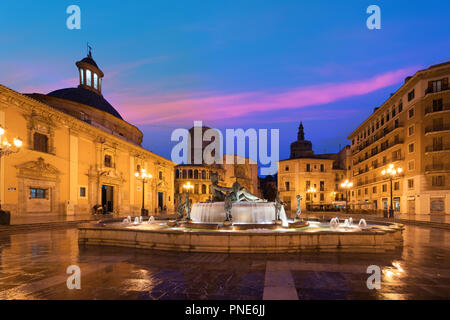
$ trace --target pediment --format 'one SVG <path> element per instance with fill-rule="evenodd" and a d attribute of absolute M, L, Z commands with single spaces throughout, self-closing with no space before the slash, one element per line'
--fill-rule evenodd
<path fill-rule="evenodd" d="M 53 179 L 57 179 L 61 172 L 54 166 L 48 163 L 46 163 L 44 159 L 41 157 L 34 161 L 29 161 L 16 166 L 19 176 L 30 177 L 37 177 Z"/>

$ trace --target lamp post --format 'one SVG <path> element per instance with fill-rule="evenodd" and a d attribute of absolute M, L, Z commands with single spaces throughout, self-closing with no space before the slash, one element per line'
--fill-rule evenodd
<path fill-rule="evenodd" d="M 150 180 L 152 177 L 152 175 L 147 173 L 145 169 L 141 169 L 140 172 L 135 172 L 135 177 L 142 180 L 142 201 L 141 216 L 148 216 L 148 210 L 145 209 L 145 183 L 147 183 L 149 178 Z"/>
<path fill-rule="evenodd" d="M 188 182 L 184 184 L 183 187 L 189 194 L 189 191 L 193 189 L 194 188 L 194 184 L 193 186 L 190 182 Z"/>
<path fill-rule="evenodd" d="M 312 206 L 313 204 L 313 193 L 314 195 L 317 191 L 316 188 L 312 187 L 310 187 L 306 192 L 310 194 L 311 204 Z"/>
<path fill-rule="evenodd" d="M 183 187 L 186 191 L 185 196 L 185 205 L 186 215 L 185 220 L 187 221 L 191 221 L 190 215 L 191 207 L 190 209 L 189 191 L 195 188 L 194 187 L 190 182 L 188 182 L 184 184 Z"/>
<path fill-rule="evenodd" d="M 392 182 L 394 177 L 402 172 L 402 168 L 395 168 L 394 164 L 390 164 L 387 169 L 386 169 L 382 171 L 382 175 L 384 176 L 388 175 L 389 176 L 390 184 L 390 205 L 389 212 L 388 216 L 392 218 L 394 217 L 393 202 L 393 189 Z"/>
<path fill-rule="evenodd" d="M 19 138 L 17 137 L 13 139 L 13 144 L 9 143 L 6 137 L 6 131 L 1 125 L 0 127 L 0 165 L 1 163 L 1 159 L 3 156 L 7 156 L 11 154 L 19 152 L 23 144 L 23 141 Z M 0 224 L 8 224 L 9 226 L 10 218 L 10 213 L 1 209 L 1 201 L 2 199 L 0 197 Z M 1 180 L 1 176 L 0 177 L 0 182 Z M 2 216 L 2 215 L 6 215 L 7 216 Z M 1 174 L 1 170 L 0 173 Z"/>
<path fill-rule="evenodd" d="M 348 181 L 350 180 L 345 180 L 341 185 L 342 188 L 346 189 L 346 210 L 347 214 L 349 210 L 348 204 L 348 201 L 350 189 L 351 188 L 353 187 L 353 182 Z"/>

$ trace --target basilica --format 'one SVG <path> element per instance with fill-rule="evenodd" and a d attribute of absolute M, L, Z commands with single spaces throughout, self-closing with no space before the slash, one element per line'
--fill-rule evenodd
<path fill-rule="evenodd" d="M 105 98 L 102 93 L 102 80 L 104 74 L 89 52 L 85 58 L 77 62 L 79 85 L 75 88 L 60 89 L 46 94 L 24 94 L 0 85 L 0 127 L 4 128 L 5 133 L 20 137 L 24 143 L 20 151 L 0 158 L 0 199 L 2 208 L 17 216 L 33 214 L 55 215 L 63 213 L 68 215 L 79 214 L 91 214 L 94 207 L 102 207 L 105 213 L 140 215 L 141 209 L 145 208 L 151 215 L 173 210 L 174 204 L 174 179 L 175 163 L 142 147 L 143 134 L 138 128 L 123 120 L 120 114 Z M 141 172 L 146 173 L 143 181 Z"/>

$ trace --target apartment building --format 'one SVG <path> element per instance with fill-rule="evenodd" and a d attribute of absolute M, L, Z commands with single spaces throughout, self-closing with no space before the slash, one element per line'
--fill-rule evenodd
<path fill-rule="evenodd" d="M 391 200 L 391 186 L 390 175 L 382 173 L 392 165 L 396 168 L 401 168 L 401 172 L 392 177 L 392 199 L 394 211 L 402 213 L 420 214 L 450 213 L 450 92 L 448 84 L 450 73 L 450 61 L 417 72 L 414 76 L 406 78 L 401 88 L 371 114 L 348 138 L 351 142 L 351 159 L 349 176 L 354 185 L 350 199 L 351 207 L 355 209 L 370 209 L 381 210 L 389 208 Z"/>

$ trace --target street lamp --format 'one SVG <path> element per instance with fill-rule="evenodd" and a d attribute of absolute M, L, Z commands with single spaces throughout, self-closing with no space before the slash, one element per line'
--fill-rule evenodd
<path fill-rule="evenodd" d="M 152 175 L 148 173 L 147 173 L 145 169 L 141 169 L 140 172 L 135 172 L 135 177 L 142 180 L 142 201 L 141 216 L 148 216 L 148 210 L 145 209 L 145 183 L 147 183 L 150 178 L 151 180 L 152 176 Z"/>
<path fill-rule="evenodd" d="M 394 164 L 391 164 L 387 167 L 389 168 L 382 171 L 382 175 L 384 176 L 388 175 L 389 176 L 390 184 L 390 200 L 389 217 L 394 217 L 393 202 L 393 190 L 392 183 L 393 179 L 397 174 L 401 174 L 402 170 L 402 168 L 396 168 L 395 169 Z"/>
<path fill-rule="evenodd" d="M 348 181 L 350 180 L 345 180 L 341 185 L 342 188 L 346 189 L 346 212 L 348 212 L 349 211 L 348 202 L 349 195 L 350 189 L 351 188 L 353 187 L 353 182 Z"/>
<path fill-rule="evenodd" d="M 19 152 L 23 144 L 23 141 L 19 138 L 17 137 L 13 139 L 13 144 L 9 143 L 6 137 L 6 131 L 1 125 L 0 128 L 0 162 L 2 157 L 3 156 L 7 156 L 11 154 Z M 0 214 L 10 214 L 1 209 L 1 198 L 0 201 Z M 1 182 L 1 178 L 0 176 L 0 180 Z M 1 219 L 0 217 L 0 221 L 1 223 Z M 9 224 L 9 220 L 8 223 L 6 224 Z"/>
<path fill-rule="evenodd" d="M 190 191 L 188 190 L 192 190 L 194 188 L 194 184 L 193 186 L 190 182 L 188 182 L 184 184 L 183 187 L 188 193 Z"/>
<path fill-rule="evenodd" d="M 313 193 L 314 195 L 317 191 L 316 188 L 312 187 L 311 187 L 305 191 L 310 194 L 310 198 L 311 204 L 312 206 L 314 202 L 313 199 Z"/>

